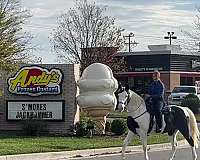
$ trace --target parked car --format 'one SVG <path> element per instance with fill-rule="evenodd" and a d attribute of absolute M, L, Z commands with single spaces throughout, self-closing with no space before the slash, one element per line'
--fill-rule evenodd
<path fill-rule="evenodd" d="M 194 94 L 200 98 L 200 88 L 196 86 L 176 86 L 172 91 L 170 95 L 168 97 L 168 104 L 172 105 L 171 104 L 179 105 L 181 104 L 181 100 L 187 95 L 190 94 Z"/>

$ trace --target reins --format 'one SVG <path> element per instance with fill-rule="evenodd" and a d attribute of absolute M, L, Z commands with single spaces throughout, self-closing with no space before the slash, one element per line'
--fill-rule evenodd
<path fill-rule="evenodd" d="M 140 117 L 146 113 L 147 111 L 146 109 L 145 112 L 144 112 L 138 116 L 133 118 L 134 119 L 136 119 Z"/>
<path fill-rule="evenodd" d="M 126 107 L 128 105 L 131 99 L 130 92 L 126 91 L 128 93 L 128 97 L 126 101 L 127 101 Z M 140 117 L 146 113 L 147 111 L 146 109 L 143 113 L 138 116 L 137 116 L 132 119 L 136 119 Z M 142 100 L 140 105 L 138 105 L 138 107 L 133 111 L 131 112 L 136 112 L 141 106 L 143 102 Z M 119 101 L 119 103 L 120 103 L 120 102 Z"/>
<path fill-rule="evenodd" d="M 134 119 L 136 119 L 140 117 L 146 113 L 147 111 L 146 109 L 143 113 L 133 118 Z M 143 102 L 141 102 L 141 103 L 137 109 L 131 112 L 134 112 L 138 110 L 141 106 Z"/>

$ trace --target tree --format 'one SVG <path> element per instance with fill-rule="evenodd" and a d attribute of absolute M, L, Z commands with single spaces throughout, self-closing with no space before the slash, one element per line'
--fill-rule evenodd
<path fill-rule="evenodd" d="M 185 96 L 183 100 L 181 102 L 181 106 L 186 107 L 187 107 L 192 110 L 192 111 L 194 114 L 198 114 L 199 113 L 200 105 L 200 101 L 199 97 L 193 94 L 188 94 L 190 95 Z"/>
<path fill-rule="evenodd" d="M 102 63 L 107 65 L 111 68 L 114 73 L 118 72 L 122 72 L 127 71 L 127 66 L 125 61 L 122 57 L 118 57 L 116 56 L 118 48 L 116 47 L 94 47 L 92 48 L 85 48 L 81 49 L 82 59 L 81 67 L 81 71 L 82 71 L 89 65 L 96 62 Z"/>
<path fill-rule="evenodd" d="M 123 29 L 119 28 L 115 26 L 115 18 L 105 15 L 105 8 L 101 8 L 96 6 L 95 2 L 89 4 L 87 0 L 77 0 L 75 6 L 66 13 L 61 15 L 58 19 L 58 26 L 52 34 L 52 40 L 54 48 L 57 52 L 59 59 L 66 61 L 70 63 L 79 63 L 83 64 L 83 61 L 87 58 L 87 60 L 92 57 L 91 52 L 87 52 L 86 57 L 82 58 L 81 49 L 84 49 L 98 47 L 118 47 L 120 48 L 123 44 L 123 39 L 120 38 Z"/>
<path fill-rule="evenodd" d="M 182 40 L 181 39 L 181 43 L 184 49 L 190 52 L 197 53 L 195 52 L 200 52 L 200 8 L 197 8 L 196 20 L 195 18 L 193 25 L 193 29 L 192 29 L 189 31 L 182 31 L 184 35 L 187 38 Z"/>
<path fill-rule="evenodd" d="M 33 48 L 30 45 L 30 40 L 32 39 L 31 35 L 27 33 L 22 31 L 22 26 L 30 16 L 29 12 L 27 10 L 23 10 L 21 7 L 20 2 L 19 0 L 0 0 L 0 70 L 3 71 L 9 71 L 15 68 L 16 68 L 16 64 L 20 62 L 26 62 L 31 59 L 30 58 L 30 53 L 29 55 L 28 51 Z"/>

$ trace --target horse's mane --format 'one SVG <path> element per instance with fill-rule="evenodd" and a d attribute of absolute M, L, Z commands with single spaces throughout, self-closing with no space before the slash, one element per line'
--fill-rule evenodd
<path fill-rule="evenodd" d="M 129 89 L 130 93 L 130 103 L 133 103 L 134 106 L 138 106 L 141 105 L 142 102 L 143 104 L 144 100 L 144 99 L 136 93 L 133 91 Z"/>

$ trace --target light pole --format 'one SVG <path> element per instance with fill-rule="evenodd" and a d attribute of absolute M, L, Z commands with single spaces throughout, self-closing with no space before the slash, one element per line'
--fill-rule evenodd
<path fill-rule="evenodd" d="M 168 34 L 168 36 L 165 36 L 164 39 L 169 39 L 170 41 L 170 46 L 172 42 L 172 39 L 177 39 L 177 37 L 172 35 L 174 35 L 174 32 L 167 32 Z"/>
<path fill-rule="evenodd" d="M 124 43 L 127 44 L 128 44 L 129 52 L 131 52 L 131 45 L 137 46 L 138 43 L 134 40 L 134 42 L 131 41 L 131 37 L 132 37 L 136 36 L 131 32 L 129 35 L 125 36 L 124 37 L 124 38 L 128 38 L 128 43 Z"/>

